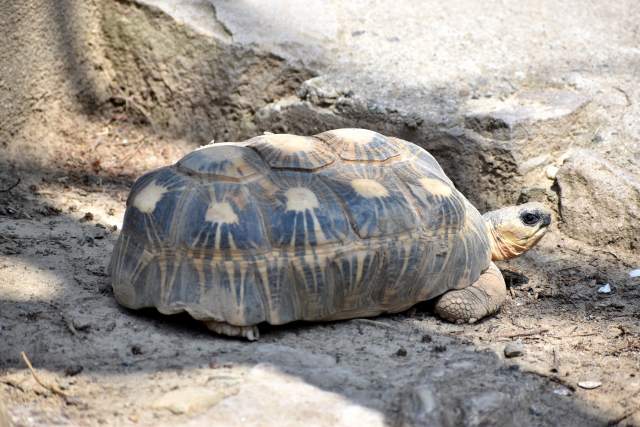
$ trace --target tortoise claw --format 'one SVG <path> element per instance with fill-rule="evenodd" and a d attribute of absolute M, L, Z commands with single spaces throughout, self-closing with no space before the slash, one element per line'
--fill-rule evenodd
<path fill-rule="evenodd" d="M 244 337 L 251 341 L 256 341 L 259 337 L 259 331 L 256 325 L 246 326 L 237 326 L 229 324 L 225 322 L 212 321 L 204 321 L 205 326 L 209 329 L 219 334 L 236 337 Z"/>

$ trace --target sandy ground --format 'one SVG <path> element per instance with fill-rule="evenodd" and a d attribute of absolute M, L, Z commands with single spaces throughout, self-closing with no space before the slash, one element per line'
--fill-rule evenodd
<path fill-rule="evenodd" d="M 194 386 L 215 391 L 223 401 L 242 394 L 246 379 L 258 363 L 273 363 L 285 374 L 380 415 L 387 425 L 402 424 L 408 410 L 404 404 L 408 392 L 438 367 L 447 367 L 457 360 L 471 360 L 472 373 L 459 382 L 451 381 L 447 392 L 485 387 L 511 395 L 513 386 L 522 391 L 520 425 L 634 425 L 640 403 L 639 334 L 640 280 L 628 274 L 640 265 L 623 254 L 587 246 L 562 235 L 555 226 L 536 248 L 519 259 L 498 264 L 506 277 L 510 296 L 499 313 L 472 325 L 454 325 L 435 319 L 428 302 L 399 315 L 381 316 L 370 321 L 354 320 L 321 324 L 298 323 L 277 327 L 260 325 L 261 340 L 253 342 L 217 336 L 186 315 L 162 316 L 154 310 L 132 311 L 117 305 L 104 271 L 121 226 L 128 189 L 142 171 L 173 163 L 196 146 L 161 138 L 129 123 L 125 111 L 102 118 L 79 119 L 45 144 L 49 157 L 42 169 L 0 159 L 0 394 L 16 425 L 172 425 L 203 422 L 216 409 L 212 402 L 177 414 L 158 403 L 160 398 Z M 525 355 L 506 359 L 503 349 L 511 342 L 521 343 Z M 39 385 L 20 354 L 24 351 L 43 383 Z M 583 381 L 601 382 L 598 388 L 584 389 L 577 384 Z M 609 294 L 597 291 L 607 283 L 613 289 Z M 496 362 L 487 362 L 484 354 L 492 354 Z"/>

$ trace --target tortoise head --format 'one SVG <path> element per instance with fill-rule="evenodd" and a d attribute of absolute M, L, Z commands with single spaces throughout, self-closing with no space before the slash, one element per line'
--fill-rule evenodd
<path fill-rule="evenodd" d="M 499 261 L 514 258 L 521 255 L 535 245 L 545 234 L 551 222 L 551 211 L 541 203 L 532 202 L 517 206 L 512 206 L 485 213 L 483 217 L 487 226 L 491 248 L 493 261 Z"/>

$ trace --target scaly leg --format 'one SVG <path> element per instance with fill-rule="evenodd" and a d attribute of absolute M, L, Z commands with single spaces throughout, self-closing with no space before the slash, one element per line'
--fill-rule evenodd
<path fill-rule="evenodd" d="M 473 323 L 486 316 L 494 313 L 499 309 L 506 299 L 506 287 L 504 279 L 501 273 L 494 263 L 492 262 L 487 270 L 482 273 L 476 282 L 466 288 L 458 290 L 451 290 L 436 299 L 435 312 L 447 321 L 458 323 Z"/>

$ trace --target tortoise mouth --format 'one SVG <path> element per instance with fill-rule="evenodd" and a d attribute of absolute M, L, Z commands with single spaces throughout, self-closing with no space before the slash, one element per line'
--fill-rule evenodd
<path fill-rule="evenodd" d="M 529 236 L 524 238 L 517 241 L 518 244 L 524 246 L 531 247 L 537 243 L 546 233 L 551 222 L 549 218 L 546 217 L 538 223 L 538 228 L 534 233 Z"/>

